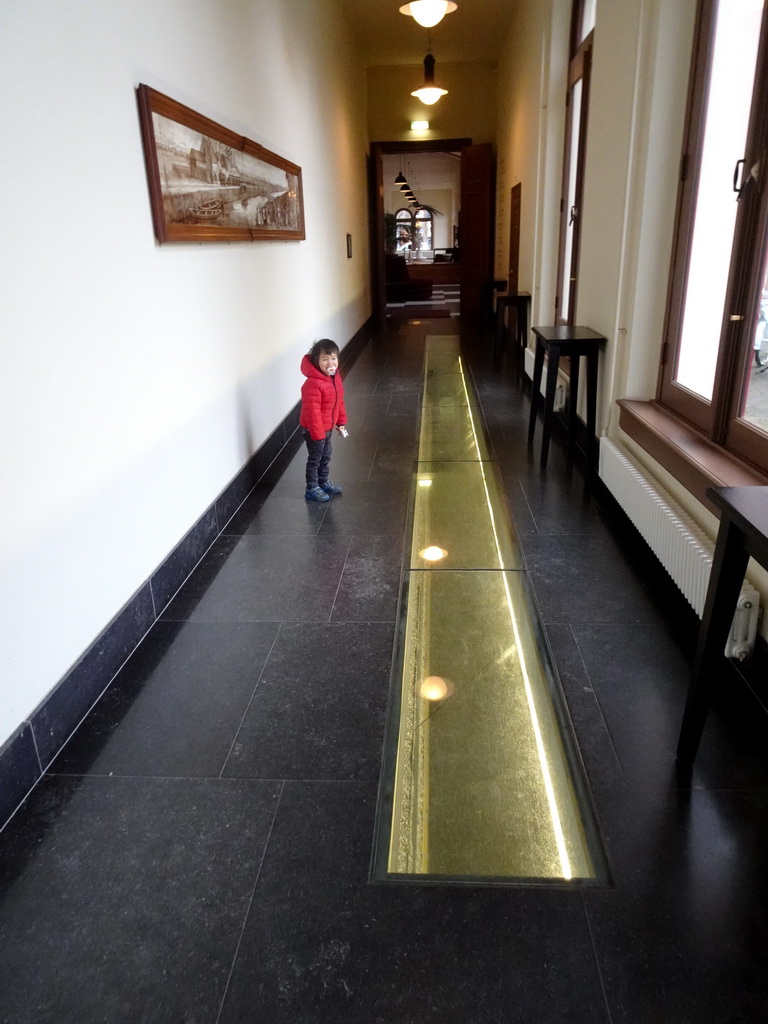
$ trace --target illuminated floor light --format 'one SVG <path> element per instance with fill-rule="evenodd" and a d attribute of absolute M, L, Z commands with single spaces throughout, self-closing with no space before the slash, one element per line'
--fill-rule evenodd
<path fill-rule="evenodd" d="M 451 684 L 445 679 L 439 676 L 428 676 L 422 683 L 420 689 L 420 696 L 425 699 L 431 701 L 439 701 L 444 699 L 449 695 L 452 690 Z"/>
<path fill-rule="evenodd" d="M 439 561 L 447 556 L 447 551 L 437 546 L 429 546 L 419 552 L 420 557 L 428 561 L 433 562 Z"/>

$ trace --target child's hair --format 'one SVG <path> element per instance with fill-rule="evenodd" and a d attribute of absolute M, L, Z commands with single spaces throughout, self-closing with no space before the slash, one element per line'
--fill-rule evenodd
<path fill-rule="evenodd" d="M 338 356 L 340 351 L 338 345 L 333 341 L 329 339 L 321 339 L 313 344 L 309 351 L 309 357 L 312 363 L 318 368 L 318 361 L 321 354 L 335 354 Z"/>

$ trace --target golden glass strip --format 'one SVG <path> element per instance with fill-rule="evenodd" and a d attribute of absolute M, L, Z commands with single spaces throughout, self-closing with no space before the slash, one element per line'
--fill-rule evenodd
<path fill-rule="evenodd" d="M 403 671 L 386 874 L 515 880 L 594 880 L 605 873 L 590 809 L 582 806 L 583 780 L 574 776 L 574 759 L 562 734 L 546 646 L 526 593 L 527 577 L 520 571 L 520 558 L 488 452 L 469 380 L 464 374 L 456 338 L 427 339 L 424 393 L 440 377 L 439 404 L 423 404 L 413 520 L 412 548 L 401 659 Z M 455 441 L 462 459 L 450 461 L 448 436 Z"/>

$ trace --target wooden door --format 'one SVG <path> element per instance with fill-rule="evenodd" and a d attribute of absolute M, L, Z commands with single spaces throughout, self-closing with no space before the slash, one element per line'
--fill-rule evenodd
<path fill-rule="evenodd" d="M 460 312 L 462 318 L 476 319 L 489 314 L 492 300 L 493 264 L 493 175 L 494 167 L 491 143 L 465 146 L 461 151 L 461 227 L 459 244 L 461 271 L 461 289 Z"/>
<path fill-rule="evenodd" d="M 511 188 L 510 205 L 510 234 L 508 268 L 508 290 L 510 294 L 518 293 L 519 275 L 520 219 L 521 215 L 521 182 Z"/>

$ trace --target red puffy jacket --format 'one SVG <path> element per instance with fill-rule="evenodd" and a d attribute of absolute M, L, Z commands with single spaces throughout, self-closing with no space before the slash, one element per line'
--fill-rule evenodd
<path fill-rule="evenodd" d="M 344 402 L 344 393 L 343 382 L 338 371 L 332 376 L 328 376 L 314 365 L 307 354 L 302 358 L 301 371 L 307 378 L 301 389 L 302 399 L 300 421 L 300 425 L 308 430 L 312 440 L 322 440 L 329 429 L 346 424 L 347 420 Z"/>

